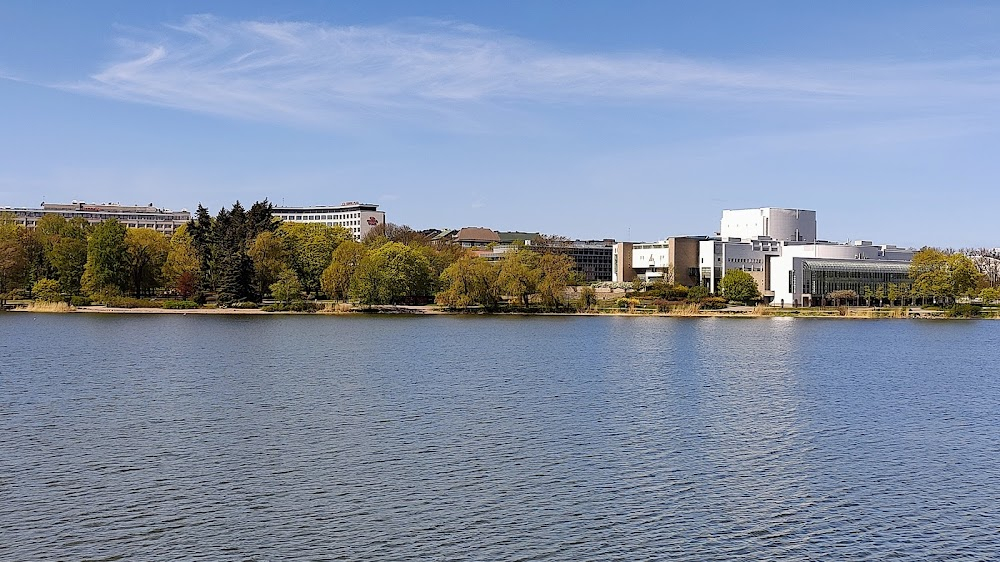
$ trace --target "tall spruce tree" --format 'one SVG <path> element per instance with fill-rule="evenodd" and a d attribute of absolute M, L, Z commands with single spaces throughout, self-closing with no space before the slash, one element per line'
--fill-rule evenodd
<path fill-rule="evenodd" d="M 201 264 L 201 276 L 205 284 L 204 289 L 217 291 L 219 303 L 229 303 L 260 298 L 254 285 L 253 264 L 248 252 L 256 237 L 263 232 L 274 232 L 280 224 L 272 216 L 273 206 L 266 200 L 254 203 L 248 211 L 237 200 L 229 211 L 222 207 L 214 220 L 203 206 L 199 205 L 195 218 L 188 223 L 188 229 Z"/>

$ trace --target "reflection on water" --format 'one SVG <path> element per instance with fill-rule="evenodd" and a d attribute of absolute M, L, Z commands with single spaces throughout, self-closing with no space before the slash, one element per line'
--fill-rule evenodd
<path fill-rule="evenodd" d="M 394 318 L 9 315 L 0 322 L 0 560 L 101 559 L 587 560 L 822 559 L 992 559 L 1000 549 L 999 408 L 996 371 L 1000 325 L 987 322 L 952 323 L 634 318 Z"/>

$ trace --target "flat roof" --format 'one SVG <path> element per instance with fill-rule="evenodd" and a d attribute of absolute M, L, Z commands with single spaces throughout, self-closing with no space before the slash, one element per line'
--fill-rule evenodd
<path fill-rule="evenodd" d="M 840 271 L 863 272 L 878 271 L 909 274 L 910 262 L 894 260 L 882 260 L 866 259 L 862 260 L 844 259 L 826 259 L 804 258 L 803 265 L 813 271 Z"/>
<path fill-rule="evenodd" d="M 296 206 L 292 207 L 286 206 L 276 206 L 272 208 L 272 212 L 323 212 L 341 209 L 350 209 L 377 210 L 377 204 L 355 203 L 348 203 L 350 204 L 330 205 L 302 206 Z"/>

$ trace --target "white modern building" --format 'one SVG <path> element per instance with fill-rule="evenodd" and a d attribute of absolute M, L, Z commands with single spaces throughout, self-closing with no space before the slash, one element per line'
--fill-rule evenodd
<path fill-rule="evenodd" d="M 345 202 L 335 206 L 277 207 L 273 209 L 273 216 L 289 222 L 312 223 L 324 224 L 328 226 L 342 226 L 354 235 L 355 240 L 359 241 L 370 231 L 377 226 L 385 224 L 385 212 L 377 210 L 377 205 L 354 202 Z"/>
<path fill-rule="evenodd" d="M 742 239 L 747 240 L 764 237 L 783 242 L 815 242 L 817 238 L 816 212 L 812 210 L 777 208 L 766 207 L 750 209 L 724 210 L 719 235 L 722 239 Z"/>
<path fill-rule="evenodd" d="M 17 222 L 30 229 L 35 228 L 39 220 L 46 215 L 58 215 L 70 220 L 76 218 L 84 218 L 88 223 L 95 224 L 114 219 L 129 228 L 146 228 L 155 230 L 169 236 L 180 226 L 188 222 L 191 218 L 190 212 L 185 209 L 174 211 L 155 207 L 151 203 L 147 206 L 124 206 L 117 203 L 86 203 L 82 201 L 74 201 L 68 204 L 42 203 L 40 208 L 26 208 L 0 207 L 0 213 L 11 213 Z"/>
<path fill-rule="evenodd" d="M 833 291 L 852 290 L 860 297 L 864 295 L 864 287 L 886 287 L 890 284 L 909 285 L 909 265 L 915 250 L 901 248 L 891 245 L 875 245 L 868 241 L 857 241 L 847 244 L 824 242 L 812 244 L 788 244 L 783 246 L 781 254 L 769 260 L 773 279 L 769 286 L 773 304 L 803 306 L 824 304 L 827 295 Z"/>
<path fill-rule="evenodd" d="M 727 271 L 738 269 L 749 273 L 755 280 L 765 301 L 775 305 L 806 306 L 824 304 L 832 291 L 854 290 L 860 298 L 866 290 L 884 289 L 890 285 L 909 285 L 908 267 L 915 250 L 888 245 L 876 245 L 869 241 L 842 243 L 817 240 L 816 211 L 793 209 L 761 208 L 723 211 L 719 238 L 702 241 L 699 246 L 699 271 L 701 284 L 716 294 L 721 290 L 720 283 Z"/>
<path fill-rule="evenodd" d="M 734 238 L 719 240 L 706 240 L 699 243 L 699 269 L 702 285 L 706 287 L 715 294 L 721 290 L 719 284 L 727 271 L 737 269 L 747 272 L 755 279 L 762 293 L 766 295 L 770 282 L 770 258 L 781 255 L 782 243 L 765 237 L 745 240 Z"/>

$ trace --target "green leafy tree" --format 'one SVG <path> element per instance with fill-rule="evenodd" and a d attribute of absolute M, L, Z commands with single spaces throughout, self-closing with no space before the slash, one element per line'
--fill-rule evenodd
<path fill-rule="evenodd" d="M 387 304 L 397 304 L 407 299 L 428 296 L 430 267 L 427 259 L 417 251 L 398 242 L 389 242 L 369 253 L 360 263 L 351 282 L 350 295 L 364 305 Z"/>
<path fill-rule="evenodd" d="M 34 283 L 32 287 L 32 296 L 36 301 L 45 302 L 64 302 L 60 290 L 59 282 L 52 279 L 43 278 Z"/>
<path fill-rule="evenodd" d="M 391 223 L 385 223 L 376 226 L 367 232 L 362 241 L 370 250 L 380 247 L 385 244 L 391 242 L 398 242 L 405 245 L 425 245 L 430 243 L 427 237 L 406 225 L 398 225 Z"/>
<path fill-rule="evenodd" d="M 562 306 L 563 295 L 572 275 L 574 264 L 572 258 L 564 254 L 546 253 L 539 256 L 538 267 L 540 274 L 540 280 L 538 284 L 538 290 L 543 306 L 548 308 L 557 309 Z"/>
<path fill-rule="evenodd" d="M 77 218 L 70 221 L 64 220 L 58 234 L 51 239 L 51 244 L 47 246 L 48 260 L 53 268 L 62 291 L 71 295 L 79 294 L 81 287 L 81 281 L 87 260 L 88 248 L 88 237 L 91 227 L 85 219 Z M 46 217 L 55 217 L 59 215 L 47 215 Z"/>
<path fill-rule="evenodd" d="M 200 271 L 200 261 L 187 225 L 185 224 L 176 229 L 169 241 L 169 247 L 166 259 L 162 269 L 163 280 L 164 284 L 185 299 L 191 298 L 196 293 Z"/>
<path fill-rule="evenodd" d="M 578 310 L 585 311 L 591 310 L 597 305 L 597 297 L 595 289 L 589 286 L 585 286 L 580 288 L 578 295 L 577 304 Z"/>
<path fill-rule="evenodd" d="M 127 228 L 114 218 L 95 225 L 88 240 L 88 255 L 82 280 L 83 289 L 90 295 L 102 298 L 121 294 L 129 287 L 130 277 L 128 246 L 126 242 Z"/>
<path fill-rule="evenodd" d="M 290 303 L 301 299 L 303 288 L 294 271 L 290 269 L 285 269 L 279 276 L 278 280 L 269 286 L 272 296 L 276 299 L 286 305 Z"/>
<path fill-rule="evenodd" d="M 340 243 L 334 251 L 330 265 L 325 269 L 321 277 L 321 287 L 324 293 L 337 300 L 343 300 L 347 298 L 352 279 L 359 265 L 369 251 L 364 244 L 351 240 Z"/>
<path fill-rule="evenodd" d="M 129 228 L 126 233 L 126 239 L 130 284 L 133 295 L 138 298 L 149 293 L 161 285 L 163 268 L 167 260 L 170 246 L 168 241 L 164 234 L 148 228 Z"/>
<path fill-rule="evenodd" d="M 501 299 L 498 279 L 499 273 L 498 266 L 482 258 L 465 255 L 448 266 L 441 274 L 441 283 L 443 290 L 437 294 L 436 301 L 449 308 L 458 309 L 464 309 L 470 306 L 479 305 L 490 311 L 498 309 Z"/>
<path fill-rule="evenodd" d="M 469 254 L 468 249 L 454 244 L 434 244 L 424 243 L 422 237 L 411 239 L 407 244 L 426 257 L 431 267 L 431 272 L 430 276 L 432 285 L 430 291 L 434 293 L 445 289 L 441 276 L 445 270 L 457 260 Z"/>
<path fill-rule="evenodd" d="M 689 288 L 686 296 L 686 300 L 690 302 L 699 302 L 710 295 L 708 288 L 700 285 Z"/>
<path fill-rule="evenodd" d="M 946 264 L 949 280 L 949 296 L 953 299 L 960 296 L 967 296 L 972 295 L 981 283 L 985 282 L 985 277 L 980 271 L 973 260 L 963 254 L 958 253 L 947 256 Z"/>
<path fill-rule="evenodd" d="M 962 254 L 947 254 L 935 248 L 923 248 L 914 255 L 911 261 L 909 274 L 913 281 L 913 291 L 915 295 L 925 300 L 929 298 L 938 299 L 943 303 L 954 302 L 956 297 L 966 295 L 978 286 L 983 277 L 976 265 L 969 257 Z"/>
<path fill-rule="evenodd" d="M 986 287 L 981 290 L 979 296 L 983 304 L 986 305 L 994 304 L 1000 301 L 1000 288 L 992 287 Z"/>
<path fill-rule="evenodd" d="M 253 265 L 254 276 L 258 289 L 258 294 L 264 295 L 272 283 L 276 282 L 283 271 L 290 268 L 288 252 L 284 238 L 275 232 L 265 231 L 257 235 L 247 252 Z"/>
<path fill-rule="evenodd" d="M 541 275 L 538 266 L 539 255 L 531 250 L 524 247 L 520 247 L 505 253 L 500 261 L 499 282 L 502 292 L 518 299 L 522 307 L 527 308 L 530 302 L 530 297 L 537 292 Z"/>
<path fill-rule="evenodd" d="M 26 277 L 28 266 L 28 257 L 25 251 L 24 240 L 27 230 L 17 223 L 11 213 L 0 214 L 0 307 L 5 304 L 10 294 L 13 290 L 21 287 Z"/>
<path fill-rule="evenodd" d="M 742 270 L 736 269 L 731 269 L 726 271 L 725 275 L 721 281 L 721 286 L 723 294 L 728 300 L 749 304 L 759 301 L 761 297 L 760 292 L 755 279 L 748 273 Z"/>
<path fill-rule="evenodd" d="M 869 285 L 863 286 L 862 292 L 863 296 L 866 301 L 867 306 L 871 306 L 871 302 L 875 295 L 875 290 Z"/>
<path fill-rule="evenodd" d="M 886 291 L 886 297 L 889 301 L 891 307 L 897 302 L 902 300 L 902 293 L 899 284 L 893 283 L 888 283 Z"/>
<path fill-rule="evenodd" d="M 285 223 L 280 227 L 287 241 L 292 265 L 307 293 L 316 293 L 320 289 L 322 272 L 331 264 L 333 253 L 340 244 L 349 240 L 353 240 L 353 236 L 341 226 L 329 226 L 319 223 Z"/>

